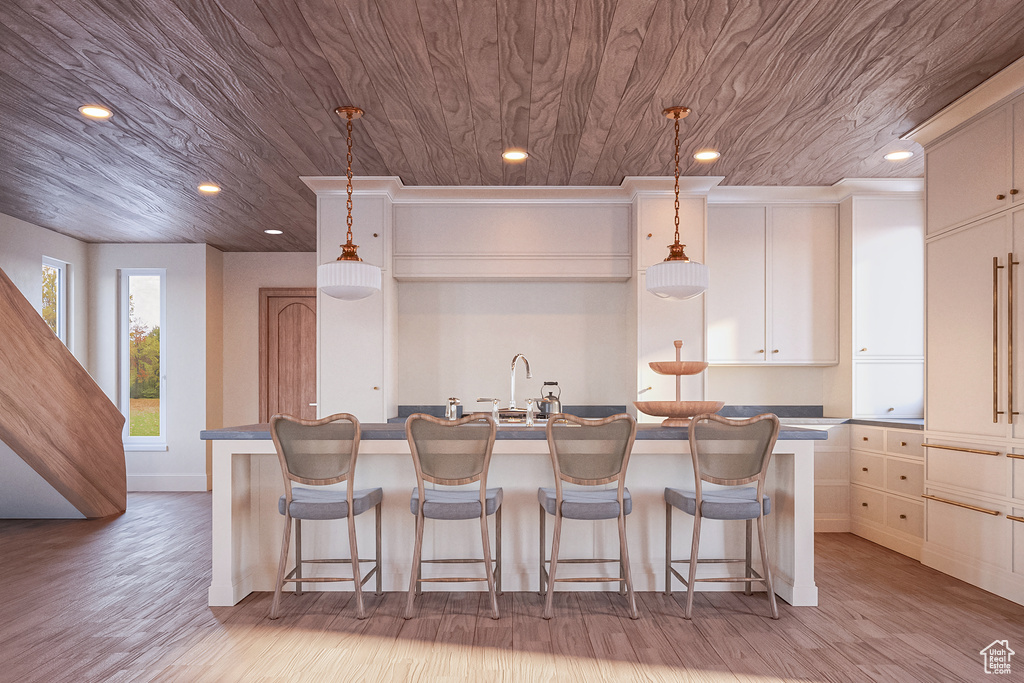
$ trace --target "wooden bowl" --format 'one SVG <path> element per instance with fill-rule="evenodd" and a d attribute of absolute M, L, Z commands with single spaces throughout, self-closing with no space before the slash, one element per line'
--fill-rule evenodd
<path fill-rule="evenodd" d="M 716 413 L 724 407 L 724 402 L 720 401 L 635 401 L 634 404 L 639 411 L 649 415 L 668 418 L 662 422 L 662 426 L 669 427 L 679 427 L 688 425 L 691 417 L 705 413 Z"/>
<path fill-rule="evenodd" d="M 696 361 L 655 361 L 648 364 L 657 373 L 663 375 L 695 375 L 705 370 L 708 366 L 708 362 Z"/>

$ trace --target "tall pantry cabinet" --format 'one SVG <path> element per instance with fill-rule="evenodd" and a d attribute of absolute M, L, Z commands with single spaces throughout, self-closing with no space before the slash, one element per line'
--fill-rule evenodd
<path fill-rule="evenodd" d="M 1019 603 L 1024 603 L 1024 200 L 1024 99 L 1020 95 L 994 105 L 932 140 L 922 140 L 926 147 L 927 233 L 926 242 L 926 346 L 925 479 L 926 526 L 921 562 Z"/>

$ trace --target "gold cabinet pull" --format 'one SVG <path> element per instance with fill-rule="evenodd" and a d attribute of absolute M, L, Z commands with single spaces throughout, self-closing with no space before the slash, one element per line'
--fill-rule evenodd
<path fill-rule="evenodd" d="M 777 349 L 773 349 L 772 352 L 773 354 L 778 353 L 779 353 L 779 350 Z"/>
<path fill-rule="evenodd" d="M 899 518 L 905 520 L 907 518 L 905 514 L 901 514 L 900 513 Z"/>
<path fill-rule="evenodd" d="M 765 353 L 765 349 L 760 349 L 756 352 L 760 354 L 761 354 Z"/>
<path fill-rule="evenodd" d="M 1008 253 L 1007 270 L 1008 279 L 1007 300 L 1007 379 L 1008 404 L 1007 411 L 1008 422 L 1013 423 L 1013 416 L 1020 414 L 1014 410 L 1014 364 L 1013 360 L 1014 344 L 1013 338 L 1014 332 L 1014 289 L 1013 280 L 1014 266 L 1020 263 L 1013 260 L 1013 252 Z"/>
<path fill-rule="evenodd" d="M 867 502 L 863 502 L 861 503 L 862 507 L 868 507 L 868 503 Z"/>
<path fill-rule="evenodd" d="M 907 442 L 905 441 L 901 441 L 900 444 L 901 447 L 905 447 L 907 446 Z"/>
<path fill-rule="evenodd" d="M 860 352 L 866 352 L 868 350 L 867 347 L 865 347 L 860 349 Z"/>
<path fill-rule="evenodd" d="M 1010 195 L 1017 195 L 1019 192 L 1019 190 L 1015 188 L 1013 190 L 1012 188 L 1009 192 Z"/>
<path fill-rule="evenodd" d="M 869 439 L 869 437 L 865 436 L 861 438 L 864 441 L 868 441 Z"/>
<path fill-rule="evenodd" d="M 985 508 L 971 505 L 927 494 L 922 494 L 923 498 L 956 506 L 987 514 L 994 516 L 998 516 L 1001 512 Z"/>
<path fill-rule="evenodd" d="M 999 316 L 998 293 L 998 270 L 1004 267 L 998 264 L 998 257 L 993 257 L 992 261 L 993 265 L 992 275 L 993 281 L 992 289 L 993 297 L 993 343 L 992 347 L 993 357 L 993 379 L 992 383 L 993 397 L 993 424 L 998 423 L 998 416 L 1004 413 L 998 410 L 999 389 L 998 355 L 998 330 Z"/>
<path fill-rule="evenodd" d="M 906 480 L 907 478 L 907 476 L 905 475 L 900 475 L 900 480 Z"/>
<path fill-rule="evenodd" d="M 1006 515 L 1006 518 L 1013 521 L 1017 522 L 1021 522 L 1024 523 L 1024 517 L 1022 517 L 1014 515 Z"/>
<path fill-rule="evenodd" d="M 1007 453 L 1007 457 L 1015 459 L 1024 459 L 1024 455 L 1020 454 L 1011 453 Z"/>
<path fill-rule="evenodd" d="M 930 448 L 970 453 L 997 456 L 1003 455 L 998 451 L 965 448 L 938 444 L 924 443 L 921 445 L 926 448 Z"/>
<path fill-rule="evenodd" d="M 868 468 L 866 467 L 862 467 L 862 471 L 864 472 L 868 472 Z"/>
<path fill-rule="evenodd" d="M 1003 194 L 997 194 L 996 197 L 997 200 L 1001 200 L 1005 199 L 1005 195 Z"/>

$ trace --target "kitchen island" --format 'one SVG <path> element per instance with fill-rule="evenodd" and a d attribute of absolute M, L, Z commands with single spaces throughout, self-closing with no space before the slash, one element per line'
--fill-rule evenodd
<path fill-rule="evenodd" d="M 199 438 L 213 442 L 213 526 L 212 581 L 209 591 L 210 606 L 233 606 L 253 591 L 273 591 L 281 542 L 282 521 L 277 502 L 284 490 L 280 467 L 267 424 L 202 431 Z M 779 434 L 766 484 L 773 505 L 766 524 L 776 594 L 794 607 L 818 604 L 814 575 L 814 441 L 827 439 L 827 432 L 783 426 Z M 487 485 L 503 487 L 503 588 L 512 591 L 537 591 L 539 560 L 538 486 L 554 486 L 544 426 L 499 425 Z M 689 454 L 687 429 L 640 424 L 625 480 L 633 499 L 633 509 L 626 522 L 634 589 L 640 591 L 664 590 L 665 535 L 664 488 L 693 486 L 693 470 Z M 409 586 L 415 520 L 408 505 L 415 480 L 413 466 L 403 424 L 363 424 L 355 488 L 381 487 L 384 491 L 382 510 L 382 574 L 384 591 L 405 591 Z M 423 557 L 479 557 L 479 522 L 472 520 L 426 525 Z M 615 524 L 567 520 L 560 557 L 615 557 L 619 549 Z M 347 557 L 347 534 L 338 521 L 308 522 L 302 527 L 305 557 Z M 702 526 L 701 557 L 743 556 L 744 524 L 705 520 Z M 675 511 L 673 545 L 679 558 L 688 554 L 693 518 Z M 361 558 L 373 557 L 373 512 L 356 518 Z M 458 574 L 460 566 L 427 565 L 426 575 Z M 615 590 L 615 584 L 568 584 L 575 590 Z M 306 589 L 351 590 L 351 584 L 307 584 Z M 702 590 L 742 590 L 742 584 L 702 584 Z M 476 584 L 442 584 L 445 590 L 478 590 Z"/>

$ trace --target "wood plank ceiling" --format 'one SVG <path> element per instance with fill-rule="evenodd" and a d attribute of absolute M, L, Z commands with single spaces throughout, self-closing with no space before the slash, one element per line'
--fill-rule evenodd
<path fill-rule="evenodd" d="M 315 198 L 298 177 L 345 173 L 345 124 L 332 113 L 336 105 L 357 104 L 367 112 L 355 125 L 354 170 L 357 175 L 397 175 L 408 185 L 615 185 L 626 176 L 672 173 L 671 125 L 660 111 L 680 103 L 694 110 L 682 126 L 685 175 L 724 175 L 726 185 L 821 185 L 847 177 L 921 176 L 921 153 L 902 165 L 884 162 L 881 154 L 904 145 L 898 137 L 1024 54 L 1024 3 L 1015 0 L 6 0 L 0 4 L 0 212 L 91 242 L 205 242 L 225 250 L 315 250 Z M 116 113 L 105 124 L 81 118 L 76 109 L 84 103 L 103 103 Z M 525 164 L 504 164 L 498 154 L 507 147 L 524 147 L 532 155 Z M 704 146 L 722 151 L 722 158 L 710 164 L 693 162 L 690 155 Z M 215 197 L 200 196 L 194 188 L 209 179 L 225 189 Z M 262 234 L 269 227 L 286 232 L 276 239 Z"/>

